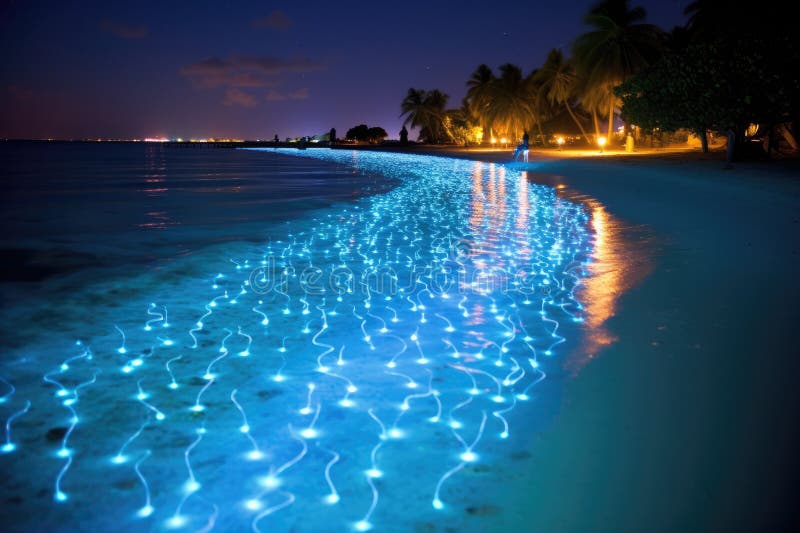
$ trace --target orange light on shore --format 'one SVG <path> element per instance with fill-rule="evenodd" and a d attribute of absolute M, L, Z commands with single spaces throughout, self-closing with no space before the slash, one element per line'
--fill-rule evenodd
<path fill-rule="evenodd" d="M 599 137 L 597 141 L 600 148 L 600 151 L 602 154 L 604 146 L 606 145 L 607 139 L 604 137 Z"/>
<path fill-rule="evenodd" d="M 565 142 L 565 140 L 563 137 L 559 136 L 556 140 L 557 144 L 558 144 L 559 150 L 561 150 Z"/>
<path fill-rule="evenodd" d="M 496 138 L 491 138 L 491 144 L 496 144 L 497 140 Z"/>

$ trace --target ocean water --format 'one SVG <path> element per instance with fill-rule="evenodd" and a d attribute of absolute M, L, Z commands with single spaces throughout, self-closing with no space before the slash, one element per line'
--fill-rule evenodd
<path fill-rule="evenodd" d="M 390 531 L 485 530 L 503 509 L 503 495 L 527 484 L 514 474 L 516 462 L 529 456 L 530 437 L 545 428 L 558 410 L 563 382 L 586 362 L 574 354 L 592 354 L 605 343 L 602 326 L 620 283 L 602 265 L 610 259 L 613 221 L 601 206 L 563 198 L 556 188 L 533 183 L 525 171 L 496 164 L 426 156 L 329 150 L 251 150 L 177 149 L 158 145 L 3 145 L 3 352 L 0 361 L 0 418 L 6 422 L 0 465 L 4 477 L 1 515 L 5 530 L 53 530 Z"/>

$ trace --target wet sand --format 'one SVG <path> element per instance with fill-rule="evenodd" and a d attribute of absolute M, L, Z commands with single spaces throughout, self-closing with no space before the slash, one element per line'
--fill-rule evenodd
<path fill-rule="evenodd" d="M 492 473 L 508 481 L 503 492 L 482 494 L 486 504 L 465 510 L 464 529 L 475 531 L 569 531 L 721 531 L 788 530 L 799 521 L 795 503 L 800 499 L 800 439 L 795 427 L 800 414 L 800 394 L 795 382 L 800 372 L 800 361 L 796 356 L 800 257 L 800 161 L 793 159 L 765 162 L 738 162 L 726 170 L 724 152 L 681 149 L 623 152 L 532 150 L 528 163 L 510 162 L 512 150 L 418 147 L 380 149 L 501 163 L 518 170 L 527 170 L 530 181 L 555 186 L 563 196 L 601 207 L 612 221 L 617 239 L 607 253 L 619 263 L 603 279 L 616 285 L 598 321 L 586 324 L 586 338 L 600 338 L 599 343 L 574 346 L 564 365 L 574 373 L 564 386 L 555 419 L 527 442 L 508 452 L 514 467 Z M 479 477 L 472 490 L 481 494 Z"/>
<path fill-rule="evenodd" d="M 797 161 L 738 163 L 727 171 L 719 154 L 681 153 L 642 157 L 620 155 L 588 158 L 566 158 L 561 154 L 532 153 L 529 167 L 531 180 L 561 187 L 564 194 L 591 196 L 632 231 L 654 235 L 653 270 L 621 297 L 606 327 L 616 340 L 606 347 L 565 386 L 561 411 L 551 428 L 530 443 L 531 458 L 504 496 L 508 511 L 482 523 L 484 530 L 501 531 L 522 523 L 531 531 L 723 531 L 786 530 L 796 526 L 800 468 L 796 422 L 800 413 L 800 397 L 796 384 L 800 363 L 796 355 L 797 300 L 800 295 L 796 274 L 800 269 L 800 182 Z M 503 154 L 486 153 L 478 158 L 503 158 Z"/>

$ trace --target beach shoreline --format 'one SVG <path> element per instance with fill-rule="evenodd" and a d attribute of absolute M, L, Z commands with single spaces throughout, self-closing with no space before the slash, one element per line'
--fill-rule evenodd
<path fill-rule="evenodd" d="M 721 153 L 680 152 L 641 157 L 619 154 L 580 157 L 531 151 L 531 163 L 507 163 L 509 152 L 490 153 L 455 151 L 441 154 L 500 162 L 527 172 L 531 181 L 552 186 L 570 199 L 594 199 L 620 221 L 629 235 L 651 235 L 652 271 L 621 293 L 605 326 L 614 339 L 565 386 L 561 411 L 550 429 L 528 443 L 531 459 L 519 472 L 503 473 L 517 480 L 501 498 L 509 511 L 480 523 L 473 530 L 500 531 L 523 522 L 533 530 L 587 531 L 612 527 L 618 531 L 638 531 L 645 522 L 652 531 L 688 531 L 786 528 L 796 494 L 800 465 L 794 453 L 800 443 L 786 423 L 800 415 L 800 400 L 792 378 L 800 369 L 793 353 L 794 329 L 800 316 L 790 303 L 800 298 L 795 276 L 800 269 L 800 186 L 797 160 L 737 163 L 728 171 Z"/>
<path fill-rule="evenodd" d="M 546 531 L 641 531 L 643 523 L 650 531 L 777 530 L 788 529 L 800 477 L 800 462 L 795 453 L 800 441 L 791 429 L 800 415 L 800 396 L 795 383 L 800 367 L 794 351 L 798 311 L 790 304 L 800 297 L 795 278 L 800 266 L 800 189 L 793 161 L 741 163 L 726 171 L 720 154 L 678 153 L 646 158 L 609 153 L 600 157 L 532 150 L 530 163 L 508 162 L 510 151 L 441 150 L 431 155 L 489 162 L 500 177 L 508 167 L 519 181 L 552 186 L 559 197 L 583 203 L 607 236 L 600 247 L 608 261 L 585 282 L 600 284 L 599 296 L 588 287 L 580 296 L 586 304 L 585 336 L 600 333 L 598 343 L 578 346 L 559 361 L 571 375 L 570 379 L 546 381 L 532 396 L 531 415 L 499 461 L 480 462 L 466 468 L 456 498 L 470 501 L 469 506 L 454 506 L 442 524 L 455 520 L 460 531 L 513 531 L 525 524 L 526 529 Z M 230 254 L 223 247 L 209 248 L 193 270 L 162 271 L 148 284 L 125 280 L 127 291 L 115 295 L 112 281 L 96 297 L 73 302 L 59 297 L 59 309 L 85 309 L 88 337 L 116 343 L 115 333 L 98 331 L 112 322 L 102 313 L 136 297 L 143 310 L 151 293 L 170 303 L 170 315 L 179 324 L 179 309 L 193 305 L 195 287 L 207 287 L 208 273 L 230 268 L 229 257 L 255 256 L 262 243 L 233 242 Z M 32 339 L 41 323 L 63 333 L 63 324 L 40 318 L 8 323 Z M 442 530 L 421 515 L 416 524 L 421 531 Z M 57 353 L 57 334 L 45 353 Z"/>
<path fill-rule="evenodd" d="M 608 250 L 621 264 L 610 269 L 620 286 L 600 324 L 609 341 L 597 353 L 568 355 L 581 366 L 579 374 L 565 384 L 560 407 L 548 428 L 525 439 L 510 454 L 515 464 L 496 468 L 494 474 L 507 481 L 504 491 L 485 496 L 485 505 L 465 518 L 464 531 L 508 531 L 521 524 L 540 531 L 640 531 L 644 523 L 651 531 L 778 530 L 789 529 L 800 476 L 800 465 L 796 453 L 800 439 L 790 428 L 800 414 L 800 396 L 794 382 L 800 363 L 793 355 L 798 312 L 790 303 L 800 298 L 795 277 L 800 268 L 800 184 L 797 159 L 737 162 L 728 170 L 723 153 L 681 150 L 647 153 L 531 151 L 529 163 L 510 162 L 511 151 L 442 148 L 409 150 L 393 147 L 377 150 L 485 161 L 527 172 L 528 181 L 555 187 L 561 197 L 597 205 L 609 214 L 632 246 Z M 644 276 L 637 277 L 639 257 L 629 255 L 644 246 L 649 264 Z M 470 490 L 481 493 L 478 478 Z"/>
<path fill-rule="evenodd" d="M 720 152 L 678 151 L 631 155 L 613 152 L 580 155 L 570 151 L 532 151 L 529 164 L 509 162 L 511 152 L 444 148 L 409 150 L 394 147 L 380 150 L 484 161 L 527 172 L 529 181 L 554 187 L 562 197 L 597 205 L 609 213 L 633 247 L 609 250 L 621 263 L 611 270 L 620 286 L 600 325 L 609 340 L 597 353 L 568 355 L 581 366 L 579 374 L 565 384 L 560 407 L 548 428 L 522 440 L 510 454 L 515 464 L 496 468 L 495 475 L 507 481 L 504 491 L 485 496 L 485 505 L 465 518 L 463 531 L 507 531 L 524 522 L 533 531 L 640 530 L 645 523 L 651 531 L 787 530 L 800 481 L 800 463 L 794 451 L 800 446 L 800 438 L 789 428 L 800 415 L 800 396 L 794 383 L 800 364 L 793 355 L 798 311 L 786 303 L 800 299 L 800 290 L 794 280 L 800 264 L 800 185 L 797 160 L 745 161 L 728 169 Z M 650 264 L 645 275 L 634 280 L 638 258 L 628 254 L 646 247 Z M 480 494 L 480 481 L 476 478 L 470 490 Z"/>

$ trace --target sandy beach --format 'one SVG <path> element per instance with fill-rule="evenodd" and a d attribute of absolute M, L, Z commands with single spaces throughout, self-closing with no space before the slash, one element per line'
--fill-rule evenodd
<path fill-rule="evenodd" d="M 513 511 L 481 526 L 497 532 L 523 522 L 532 530 L 585 531 L 607 529 L 638 531 L 645 523 L 650 531 L 747 530 L 783 530 L 791 525 L 784 522 L 796 500 L 800 466 L 795 451 L 800 444 L 794 426 L 800 412 L 800 398 L 795 381 L 800 365 L 795 355 L 798 289 L 795 277 L 800 268 L 800 184 L 797 160 L 735 164 L 732 170 L 724 170 L 724 154 L 668 153 L 645 157 L 605 154 L 573 158 L 567 153 L 533 151 L 527 168 L 531 180 L 559 187 L 562 194 L 595 199 L 619 220 L 621 230 L 635 239 L 647 239 L 652 268 L 640 277 L 624 263 L 619 268 L 633 285 L 620 296 L 606 325 L 615 340 L 595 355 L 566 386 L 560 414 L 548 432 L 531 444 L 532 459 L 524 464 L 526 485 L 515 487 L 502 497 Z M 469 157 L 502 162 L 509 154 L 470 152 Z"/>
<path fill-rule="evenodd" d="M 795 327 L 800 316 L 794 303 L 800 295 L 795 279 L 800 263 L 800 169 L 797 159 L 736 163 L 726 170 L 724 152 L 679 149 L 625 152 L 531 150 L 529 163 L 510 162 L 511 151 L 420 147 L 403 150 L 392 147 L 381 149 L 492 162 L 528 172 L 529 181 L 556 187 L 560 195 L 603 211 L 612 227 L 606 272 L 600 272 L 600 283 L 609 284 L 601 293 L 597 320 L 586 327 L 586 336 L 598 342 L 573 346 L 564 366 L 574 377 L 566 382 L 554 421 L 536 437 L 508 452 L 514 467 L 495 474 L 510 481 L 501 493 L 482 493 L 480 477 L 471 489 L 485 500 L 485 505 L 468 511 L 464 527 L 471 531 L 507 531 L 524 524 L 531 531 L 640 531 L 644 523 L 650 531 L 784 530 L 797 496 L 800 467 L 795 451 L 800 443 L 793 426 L 800 413 L 800 395 L 795 384 L 800 365 L 795 355 Z"/>

